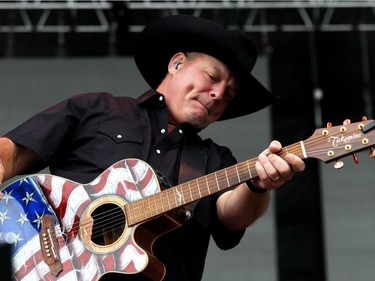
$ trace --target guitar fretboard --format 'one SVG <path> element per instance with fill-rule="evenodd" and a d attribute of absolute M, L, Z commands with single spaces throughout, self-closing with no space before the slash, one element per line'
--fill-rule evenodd
<path fill-rule="evenodd" d="M 128 226 L 131 226 L 154 217 L 183 206 L 213 194 L 237 185 L 241 183 L 257 177 L 258 175 L 255 168 L 256 158 L 247 160 L 226 168 L 178 185 L 134 202 L 125 206 L 126 208 Z M 304 156 L 301 148 L 301 143 L 296 143 L 283 148 L 278 155 L 284 157 L 287 153 L 292 152 L 300 157 Z"/>

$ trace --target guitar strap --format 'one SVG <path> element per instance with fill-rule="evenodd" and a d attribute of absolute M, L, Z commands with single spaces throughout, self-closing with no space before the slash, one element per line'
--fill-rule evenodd
<path fill-rule="evenodd" d="M 192 141 L 186 140 L 183 149 L 180 164 L 178 183 L 180 184 L 188 181 L 202 176 L 205 174 L 208 154 L 208 147 L 203 144 L 201 139 L 197 135 L 198 141 Z M 192 217 L 195 207 L 199 201 L 195 201 L 185 207 L 190 213 Z"/>

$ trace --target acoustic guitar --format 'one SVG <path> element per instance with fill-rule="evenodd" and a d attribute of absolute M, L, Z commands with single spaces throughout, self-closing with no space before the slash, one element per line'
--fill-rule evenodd
<path fill-rule="evenodd" d="M 152 280 L 162 280 L 166 271 L 165 266 L 154 256 L 152 246 L 154 241 L 162 235 L 182 225 L 185 220 L 183 207 L 200 199 L 257 177 L 255 166 L 257 158 L 253 158 L 224 169 L 167 189 L 161 188 L 157 174 L 147 163 L 137 159 L 124 159 L 112 165 L 93 181 L 87 184 L 81 184 L 61 177 L 45 174 L 29 175 L 14 182 L 1 190 L 0 211 L 0 242 L 12 244 L 12 274 L 16 280 L 98 280 L 110 273 L 124 274 L 124 280 L 129 280 L 138 276 Z M 313 158 L 329 163 L 363 150 L 371 149 L 374 144 L 374 120 L 367 120 L 355 123 L 317 129 L 310 138 L 285 147 L 278 153 L 282 158 L 288 153 L 294 153 L 302 159 Z"/>

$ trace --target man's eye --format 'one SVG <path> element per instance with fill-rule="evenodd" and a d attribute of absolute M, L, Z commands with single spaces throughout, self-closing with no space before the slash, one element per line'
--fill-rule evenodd
<path fill-rule="evenodd" d="M 210 80 L 215 81 L 216 81 L 216 80 L 215 76 L 211 75 L 212 74 L 207 73 L 207 77 L 208 76 Z"/>

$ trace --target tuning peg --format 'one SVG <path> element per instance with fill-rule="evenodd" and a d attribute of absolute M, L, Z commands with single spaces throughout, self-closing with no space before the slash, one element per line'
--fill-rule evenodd
<path fill-rule="evenodd" d="M 373 147 L 371 147 L 369 153 L 369 157 L 371 158 L 375 158 L 375 148 Z M 368 120 L 366 116 L 362 116 L 362 121 L 366 121 Z"/>
<path fill-rule="evenodd" d="M 358 154 L 353 154 L 353 159 L 355 164 L 358 164 L 359 163 L 359 159 L 357 155 Z"/>
<path fill-rule="evenodd" d="M 375 148 L 373 147 L 371 147 L 369 153 L 369 157 L 371 158 L 375 158 Z"/>
<path fill-rule="evenodd" d="M 333 166 L 334 166 L 335 169 L 340 169 L 344 166 L 344 162 L 341 160 L 336 160 Z M 332 123 L 331 122 L 327 122 L 327 128 L 331 128 L 332 127 Z"/>
<path fill-rule="evenodd" d="M 359 163 L 359 159 L 357 155 L 355 154 L 353 154 L 353 159 L 355 164 L 358 164 Z M 351 124 L 351 120 L 350 119 L 346 119 L 343 121 L 343 125 L 347 125 Z M 366 121 L 367 119 L 364 115 L 362 118 L 362 121 Z"/>
<path fill-rule="evenodd" d="M 339 159 L 335 161 L 334 166 L 335 169 L 339 169 L 343 168 L 344 164 L 345 163 L 341 160 Z M 347 125 L 351 123 L 351 120 L 350 119 L 346 119 L 343 121 L 343 125 Z M 332 123 L 330 122 L 327 123 L 327 128 L 328 128 L 332 127 Z M 355 159 L 354 161 L 356 161 Z M 354 155 L 353 156 L 354 158 Z"/>
<path fill-rule="evenodd" d="M 337 160 L 336 162 L 335 160 L 334 167 L 336 169 L 340 169 L 344 166 L 344 162 L 341 160 Z"/>

